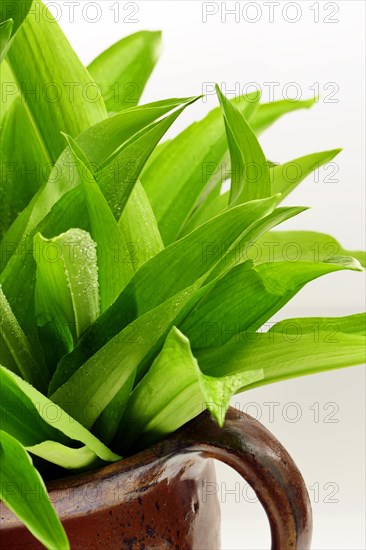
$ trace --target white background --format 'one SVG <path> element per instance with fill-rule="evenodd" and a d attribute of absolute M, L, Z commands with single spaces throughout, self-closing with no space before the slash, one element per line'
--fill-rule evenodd
<path fill-rule="evenodd" d="M 311 229 L 327 232 L 338 238 L 345 247 L 359 249 L 365 247 L 364 236 L 364 30 L 365 4 L 361 1 L 315 2 L 285 2 L 272 6 L 274 17 L 271 23 L 268 2 L 239 2 L 240 16 L 228 15 L 225 23 L 223 3 L 227 9 L 235 7 L 235 2 L 214 2 L 210 8 L 219 11 L 203 22 L 203 4 L 199 1 L 148 1 L 134 2 L 139 11 L 131 17 L 137 22 L 122 22 L 135 8 L 126 2 L 119 1 L 119 21 L 114 20 L 116 2 L 99 1 L 100 14 L 85 0 L 75 3 L 75 19 L 71 23 L 66 5 L 61 2 L 60 23 L 83 62 L 88 63 L 106 47 L 126 35 L 141 29 L 163 30 L 164 46 L 160 61 L 143 96 L 144 102 L 165 98 L 200 94 L 206 83 L 218 82 L 231 98 L 229 91 L 242 88 L 249 82 L 258 82 L 267 101 L 269 94 L 268 82 L 281 84 L 275 88 L 275 99 L 295 92 L 285 85 L 295 81 L 302 98 L 313 97 L 317 87 L 322 97 L 313 109 L 288 115 L 262 136 L 261 143 L 269 159 L 281 162 L 312 152 L 340 147 L 345 149 L 336 160 L 339 169 L 334 182 L 323 181 L 327 172 L 322 172 L 318 184 L 310 178 L 290 197 L 287 203 L 312 206 L 311 210 L 286 223 L 287 228 Z M 365 511 L 364 488 L 365 428 L 364 371 L 362 367 L 314 376 L 254 390 L 233 401 L 254 416 L 261 414 L 261 421 L 277 436 L 293 457 L 302 472 L 310 492 L 314 515 L 313 549 L 365 549 L 364 517 Z M 249 503 L 250 492 L 245 496 L 224 493 L 240 482 L 239 491 L 246 487 L 235 473 L 222 465 L 218 465 L 218 490 L 222 503 L 224 549 L 244 548 L 257 549 L 269 548 L 270 535 L 264 513 L 258 504 Z M 283 310 L 278 318 L 304 315 L 340 315 L 362 311 L 365 303 L 363 274 L 345 272 L 330 275 L 309 285 Z M 209 96 L 208 101 L 196 104 L 182 116 L 175 126 L 173 134 L 217 104 L 215 96 Z M 272 423 L 265 402 L 277 403 Z M 338 407 L 331 424 L 325 417 Z M 314 416 L 314 402 L 319 408 L 319 422 Z M 302 414 L 297 422 L 289 422 L 297 414 Z M 338 487 L 337 495 L 330 496 L 333 487 Z"/>

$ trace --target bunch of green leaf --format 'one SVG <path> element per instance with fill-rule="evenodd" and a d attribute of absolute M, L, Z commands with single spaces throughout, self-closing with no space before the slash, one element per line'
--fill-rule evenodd
<path fill-rule="evenodd" d="M 305 210 L 301 207 L 284 207 L 279 204 L 309 173 L 332 160 L 339 150 L 311 154 L 279 166 L 267 160 L 256 137 L 286 112 L 311 107 L 313 101 L 259 103 L 259 92 L 229 101 L 217 90 L 220 106 L 173 139 L 159 143 L 174 121 L 196 98 L 169 99 L 137 107 L 143 88 L 157 60 L 161 34 L 141 31 L 118 42 L 98 57 L 86 70 L 43 5 L 37 0 L 22 3 L 22 11 L 16 11 L 21 2 L 1 3 L 0 43 L 2 56 L 0 225 L 1 249 L 0 302 L 1 318 L 1 438 L 0 443 L 1 497 L 46 547 L 68 548 L 68 541 L 29 455 L 35 455 L 43 476 L 51 475 L 47 463 L 72 472 L 93 468 L 144 447 L 167 435 L 207 408 L 221 425 L 232 395 L 242 390 L 288 378 L 364 362 L 365 317 L 361 314 L 335 319 L 309 318 L 281 321 L 265 333 L 259 329 L 307 283 L 325 274 L 346 269 L 361 270 L 364 254 L 344 251 L 335 239 L 323 234 L 300 231 L 271 231 L 275 226 Z M 22 486 L 37 483 L 44 495 L 36 506 L 23 499 Z M 285 261 L 282 250 L 293 242 L 302 251 L 299 261 Z M 230 191 L 221 191 L 230 174 Z M 295 175 L 287 176 L 295 164 Z M 329 339 L 330 326 L 336 336 Z"/>

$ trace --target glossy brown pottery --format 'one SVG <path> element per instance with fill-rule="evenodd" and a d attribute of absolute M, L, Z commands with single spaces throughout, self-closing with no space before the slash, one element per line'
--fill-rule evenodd
<path fill-rule="evenodd" d="M 236 469 L 253 488 L 266 511 L 270 524 L 272 536 L 272 550 L 310 549 L 311 531 L 311 510 L 308 496 L 302 477 L 290 456 L 270 432 L 254 419 L 233 409 L 229 409 L 223 430 L 218 427 L 205 412 L 168 438 L 147 450 L 117 463 L 89 473 L 55 481 L 48 484 L 51 499 L 66 530 L 72 549 L 135 550 L 151 549 L 162 550 L 169 549 L 182 550 L 195 549 L 216 550 L 220 548 L 220 514 L 212 458 L 217 459 Z M 37 549 L 41 547 L 10 511 L 0 504 L 1 527 L 0 546 L 5 549 Z M 245 548 L 245 529 L 240 544 Z"/>

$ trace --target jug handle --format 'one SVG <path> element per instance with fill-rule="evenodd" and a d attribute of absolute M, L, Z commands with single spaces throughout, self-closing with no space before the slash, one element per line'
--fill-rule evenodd
<path fill-rule="evenodd" d="M 165 440 L 164 453 L 169 450 L 175 452 L 198 452 L 204 457 L 218 460 L 228 465 L 237 471 L 253 489 L 266 512 L 270 525 L 272 540 L 272 550 L 308 550 L 311 544 L 312 526 L 312 515 L 309 497 L 303 478 L 291 457 L 279 442 L 265 427 L 252 417 L 233 408 L 229 408 L 224 425 L 221 429 L 206 411 L 201 414 Z M 166 449 L 166 445 L 172 445 L 173 449 Z"/>

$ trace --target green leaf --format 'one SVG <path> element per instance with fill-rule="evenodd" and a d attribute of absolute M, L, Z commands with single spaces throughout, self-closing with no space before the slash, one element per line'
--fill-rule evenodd
<path fill-rule="evenodd" d="M 156 217 L 163 240 L 166 245 L 172 243 L 179 235 L 184 224 L 193 210 L 202 193 L 206 188 L 211 189 L 215 182 L 222 179 L 223 173 L 222 168 L 226 165 L 227 143 L 220 107 L 212 111 L 202 120 L 191 125 L 174 139 L 160 146 L 142 174 L 141 180 L 151 204 Z M 258 92 L 232 100 L 241 112 L 245 112 L 249 119 L 256 107 L 259 95 Z"/>
<path fill-rule="evenodd" d="M 19 0 L 5 1 L 0 2 L 0 63 L 2 63 L 12 43 L 14 37 L 17 31 L 23 22 L 29 11 L 32 4 L 33 0 L 23 0 L 20 2 Z"/>
<path fill-rule="evenodd" d="M 224 364 L 230 374 L 258 367 L 263 368 L 264 378 L 260 381 L 247 386 L 246 389 L 291 378 L 339 368 L 365 363 L 365 313 L 345 317 L 290 319 L 277 323 L 268 333 L 242 333 L 240 341 L 230 342 L 220 347 L 194 351 L 202 370 L 209 375 L 219 375 Z"/>
<path fill-rule="evenodd" d="M 108 341 L 137 318 L 197 282 L 201 285 L 203 281 L 214 268 L 216 264 L 220 264 L 230 246 L 244 234 L 254 221 L 272 211 L 277 198 L 271 198 L 244 204 L 233 208 L 212 220 L 189 235 L 166 248 L 143 265 L 111 307 L 97 320 L 80 341 L 77 347 L 59 366 L 50 385 L 50 391 L 53 391 L 66 381 L 72 373 Z M 151 291 L 151 281 L 154 281 L 154 292 Z"/>
<path fill-rule="evenodd" d="M 133 271 L 137 271 L 144 263 L 163 250 L 164 246 L 152 208 L 141 183 L 137 181 L 133 190 L 125 206 L 122 214 L 118 222 L 119 227 L 125 241 L 129 249 L 129 255 Z"/>
<path fill-rule="evenodd" d="M 13 35 L 14 35 L 23 22 L 30 10 L 33 0 L 23 0 L 20 2 L 19 0 L 11 1 L 5 1 L 0 3 L 0 23 L 7 22 L 10 18 L 13 22 Z"/>
<path fill-rule="evenodd" d="M 222 212 L 229 203 L 229 192 L 220 195 L 222 180 L 226 177 L 230 175 L 230 159 L 226 158 L 220 166 L 227 166 L 226 170 L 221 170 L 221 176 L 223 177 L 216 182 L 206 196 L 202 196 L 199 203 L 182 228 L 180 235 L 184 236 L 203 223 L 207 221 L 212 217 Z M 311 107 L 315 102 L 314 98 L 309 100 L 293 102 L 288 100 L 284 100 L 262 104 L 258 104 L 253 113 L 244 112 L 240 109 L 242 113 L 250 122 L 250 126 L 256 135 L 258 135 L 269 126 L 286 113 L 300 109 Z M 273 171 L 271 164 L 267 159 L 271 176 Z M 279 191 L 272 188 L 272 193 L 274 194 Z M 236 105 L 235 100 L 232 104 Z M 151 158 L 155 158 L 153 154 Z"/>
<path fill-rule="evenodd" d="M 7 506 L 11 510 L 19 517 L 33 535 L 48 549 L 52 550 L 56 548 L 66 550 L 70 548 L 65 532 L 50 501 L 47 490 L 41 477 L 34 467 L 30 458 L 23 446 L 14 438 L 4 431 L 0 431 L 0 467 L 1 473 L 0 496 Z M 32 489 L 32 496 L 27 495 L 27 487 Z M 34 502 L 34 490 L 37 491 L 38 499 Z"/>
<path fill-rule="evenodd" d="M 116 439 L 124 450 L 129 450 L 132 446 L 138 449 L 154 443 L 165 436 L 171 433 L 208 408 L 218 423 L 222 426 L 224 421 L 226 411 L 230 404 L 231 397 L 238 389 L 261 379 L 263 374 L 261 369 L 244 372 L 233 376 L 225 376 L 225 366 L 220 377 L 205 376 L 201 371 L 191 351 L 189 341 L 177 328 L 173 327 L 166 340 L 162 350 L 145 376 L 133 391 L 125 413 L 121 421 L 120 430 Z"/>
<path fill-rule="evenodd" d="M 264 198 L 271 195 L 271 189 L 269 169 L 267 161 L 258 141 L 245 118 L 235 107 L 233 103 L 229 102 L 221 92 L 217 85 L 216 90 L 223 111 L 228 142 L 230 151 L 232 176 L 231 177 L 230 195 L 229 204 L 238 204 L 252 200 Z"/>
<path fill-rule="evenodd" d="M 0 23 L 0 63 L 2 62 L 7 53 L 8 49 L 10 45 L 10 40 L 12 33 L 13 28 L 13 24 L 14 24 L 12 19 L 8 19 Z"/>
<path fill-rule="evenodd" d="M 75 350 L 61 361 L 50 385 L 51 398 L 67 409 L 69 402 L 76 403 L 75 398 L 78 394 L 78 412 L 72 411 L 76 418 L 85 418 L 85 411 L 89 411 L 86 426 L 90 427 L 98 416 L 95 411 L 91 410 L 90 403 L 96 402 L 101 403 L 103 409 L 110 405 L 113 410 L 118 409 L 118 403 L 112 403 L 116 396 L 137 369 L 137 379 L 142 376 L 160 341 L 179 316 L 183 318 L 205 292 L 209 289 L 208 285 L 200 289 L 207 274 L 219 260 L 233 238 L 234 227 L 230 225 L 237 219 L 249 223 L 272 208 L 275 203 L 275 199 L 255 201 L 230 210 L 222 219 L 213 220 L 210 224 L 167 248 L 144 265 L 136 274 L 130 284 L 113 305 L 88 331 Z M 206 256 L 202 250 L 202 245 L 212 244 L 212 237 L 219 234 L 224 241 Z M 156 287 L 154 293 L 150 292 L 149 281 L 160 279 L 161 287 Z M 181 273 L 180 280 L 169 275 L 170 270 Z M 81 400 L 79 391 L 83 384 L 83 395 Z M 85 380 L 89 388 L 85 391 Z M 109 373 L 106 378 L 106 367 Z M 166 279 L 162 281 L 162 273 Z"/>
<path fill-rule="evenodd" d="M 180 290 L 191 285 L 195 281 L 206 274 L 210 273 L 213 268 L 224 259 L 227 251 L 237 240 L 243 236 L 252 223 L 271 212 L 276 202 L 276 198 L 270 198 L 262 200 L 253 201 L 226 212 L 213 219 L 190 234 L 169 246 L 142 267 L 135 275 L 125 294 L 118 297 L 121 305 L 125 303 L 125 299 L 129 294 L 133 296 L 135 307 L 140 314 L 157 305 Z M 149 281 L 155 281 L 159 283 L 152 293 L 149 287 Z M 173 275 L 178 273 L 180 274 L 179 278 Z"/>
<path fill-rule="evenodd" d="M 19 90 L 17 84 L 7 61 L 3 60 L 0 64 L 0 82 L 2 83 L 1 96 L 0 123 L 2 127 L 4 117 L 9 109 L 12 105 L 14 101 L 20 98 Z"/>
<path fill-rule="evenodd" d="M 28 16 L 18 31 L 8 55 L 8 60 L 19 85 L 27 109 L 50 162 L 55 162 L 65 147 L 62 131 L 76 137 L 82 132 L 105 118 L 106 112 L 103 100 L 98 89 L 72 49 L 57 23 L 42 1 L 34 0 L 32 7 L 36 10 L 37 16 Z"/>
<path fill-rule="evenodd" d="M 21 211 L 27 206 L 32 198 L 47 178 L 52 166 L 48 162 L 48 158 L 40 141 L 30 118 L 27 113 L 19 95 L 12 103 L 3 118 L 0 139 L 0 234 L 1 238 Z"/>
<path fill-rule="evenodd" d="M 105 444 L 109 444 L 111 442 L 115 435 L 122 417 L 130 398 L 136 377 L 136 371 L 132 371 L 132 373 L 122 386 L 97 419 L 93 427 L 93 433 L 102 440 Z"/>
<path fill-rule="evenodd" d="M 101 312 L 105 311 L 114 301 L 132 277 L 133 271 L 126 242 L 102 192 L 88 167 L 83 161 L 88 162 L 84 155 L 72 138 L 68 136 L 67 141 L 76 161 L 78 173 L 81 180 L 89 217 L 91 235 L 97 245 L 98 253 L 99 286 L 101 301 Z M 99 287 L 96 286 L 96 293 Z"/>
<path fill-rule="evenodd" d="M 94 354 L 91 350 L 82 349 L 82 353 L 92 355 L 86 360 L 82 360 L 82 365 L 78 364 L 81 354 L 71 354 L 65 357 L 60 363 L 50 386 L 51 399 L 67 411 L 71 408 L 73 417 L 86 427 L 90 429 L 102 412 L 111 404 L 111 411 L 118 417 L 120 408 L 123 410 L 124 403 L 112 402 L 120 391 L 120 397 L 125 395 L 124 385 L 130 388 L 131 377 L 136 375 L 138 380 L 145 374 L 147 358 L 153 357 L 166 335 L 181 313 L 193 299 L 199 299 L 202 293 L 200 281 L 190 287 L 184 289 L 161 304 L 142 315 L 124 328 L 122 323 L 118 323 L 114 328 L 116 334 Z M 95 332 L 104 341 L 107 334 Z M 112 431 L 110 426 L 107 434 L 108 440 Z M 114 419 L 114 429 L 117 427 Z M 98 407 L 93 406 L 97 402 Z"/>
<path fill-rule="evenodd" d="M 305 156 L 282 165 L 277 166 L 267 162 L 262 154 L 261 165 L 269 166 L 271 171 L 272 189 L 272 193 L 283 193 L 283 198 L 290 192 L 310 173 L 331 160 L 340 151 L 339 149 Z M 283 100 L 266 104 L 260 104 L 255 112 L 250 115 L 250 126 L 257 135 L 284 114 L 298 109 L 311 107 L 316 100 L 310 99 L 305 101 L 293 102 Z M 186 234 L 215 215 L 223 211 L 228 202 L 228 194 L 220 195 L 220 180 L 211 193 L 211 198 L 204 200 L 194 212 L 186 223 L 181 233 Z M 232 139 L 233 154 L 237 156 L 237 161 L 232 161 L 232 165 L 238 167 L 235 182 L 240 182 L 240 174 L 246 174 L 245 166 L 241 164 L 240 147 Z M 235 103 L 226 101 L 227 108 L 231 112 L 235 111 Z M 243 141 L 244 131 L 239 129 L 237 133 L 239 141 Z M 256 144 L 255 139 L 246 124 L 246 132 Z M 269 174 L 264 174 L 266 181 Z M 221 93 L 221 99 L 224 99 Z"/>
<path fill-rule="evenodd" d="M 46 389 L 48 373 L 38 363 L 30 343 L 19 324 L 0 286 L 0 362 L 12 371 L 20 375 L 26 380 L 44 390 Z"/>
<path fill-rule="evenodd" d="M 76 137 L 92 125 L 103 120 L 107 115 L 102 98 L 92 102 L 87 94 L 96 87 L 88 73 L 76 56 L 57 24 L 42 3 L 35 1 L 32 5 L 40 17 L 27 17 L 17 34 L 8 55 L 9 62 L 21 90 L 26 112 L 41 144 L 48 164 L 55 162 L 64 148 L 64 139 L 60 133 L 61 129 Z M 2 273 L 1 280 L 10 305 L 22 326 L 35 327 L 34 306 L 31 302 L 33 292 L 24 290 L 29 283 L 31 290 L 34 284 L 35 264 L 28 259 L 24 261 L 24 250 L 31 251 L 34 231 L 28 240 L 24 241 L 18 255 L 12 256 L 13 263 L 8 272 Z M 28 226 L 28 235 L 46 215 L 62 193 L 62 182 L 57 179 L 57 167 L 47 190 L 38 193 L 27 209 L 27 213 L 19 217 L 4 238 L 3 245 L 5 250 L 14 250 Z M 1 254 L 2 261 L 7 262 L 9 257 L 9 253 Z M 65 174 L 68 187 L 72 186 L 72 178 Z M 56 100 L 48 95 L 55 93 Z M 32 223 L 31 214 L 35 216 Z"/>
<path fill-rule="evenodd" d="M 93 164 L 93 168 L 98 169 L 104 165 L 108 159 L 116 155 L 117 151 L 125 148 L 127 143 L 142 130 L 172 110 L 182 105 L 191 102 L 192 98 L 186 99 L 170 99 L 126 110 L 99 123 L 82 133 L 75 141 L 84 153 L 87 159 Z M 68 147 L 61 155 L 51 173 L 47 183 L 37 194 L 27 208 L 15 222 L 2 241 L 2 248 L 5 252 L 8 248 L 12 250 L 18 245 L 22 236 L 30 234 L 47 215 L 60 198 L 72 189 L 80 184 L 78 175 L 73 168 L 73 159 L 71 151 Z M 9 258 L 9 254 L 4 253 L 0 255 L 1 269 L 4 269 Z M 119 179 L 115 179 L 115 185 L 119 186 Z"/>
<path fill-rule="evenodd" d="M 221 275 L 237 264 L 247 260 L 250 250 L 256 245 L 256 241 L 265 233 L 277 225 L 303 212 L 307 208 L 301 207 L 281 207 L 273 210 L 266 215 L 258 218 L 247 229 L 226 251 L 209 275 L 208 280 L 212 280 Z M 272 198 L 278 202 L 278 195 Z M 246 204 L 253 204 L 251 203 L 243 203 Z"/>
<path fill-rule="evenodd" d="M 116 218 L 120 217 L 123 211 L 125 205 L 144 165 L 152 152 L 163 136 L 173 123 L 186 107 L 197 100 L 199 98 L 191 98 L 180 107 L 164 118 L 151 124 L 133 136 L 121 147 L 110 156 L 96 173 L 96 178 L 105 195 Z"/>
<path fill-rule="evenodd" d="M 204 223 L 223 212 L 228 207 L 229 197 L 229 190 L 221 195 L 221 181 L 220 184 L 215 186 L 208 195 L 199 207 L 196 208 L 183 227 L 181 231 L 181 236 L 185 236 Z"/>
<path fill-rule="evenodd" d="M 222 192 L 222 186 L 221 181 L 213 188 L 201 204 L 194 211 L 184 226 L 181 232 L 183 236 L 189 233 L 213 217 L 222 213 L 228 207 L 229 201 L 230 191 Z M 268 160 L 269 165 L 271 164 Z"/>
<path fill-rule="evenodd" d="M 250 124 L 253 130 L 257 135 L 264 131 L 281 117 L 286 114 L 301 109 L 307 109 L 312 107 L 317 100 L 317 98 L 310 98 L 312 99 L 295 101 L 286 99 L 262 104 L 259 104 L 258 108 L 251 119 Z"/>
<path fill-rule="evenodd" d="M 1 387 L 1 398 L 0 407 L 2 428 L 18 440 L 32 453 L 65 468 L 76 469 L 84 469 L 98 463 L 98 459 L 108 462 L 113 462 L 121 458 L 112 452 L 72 417 L 45 396 L 15 374 L 0 365 Z M 75 448 L 75 442 L 83 443 L 83 447 Z M 69 403 L 69 407 L 71 410 L 73 405 Z"/>
<path fill-rule="evenodd" d="M 228 341 L 240 338 L 240 333 L 249 329 L 253 331 L 257 330 L 279 310 L 308 283 L 319 277 L 340 270 L 361 268 L 354 261 L 341 258 L 334 258 L 332 263 L 313 263 L 305 261 L 290 263 L 285 261 L 265 263 L 255 266 L 250 261 L 238 265 L 232 269 L 223 277 L 215 285 L 201 300 L 180 327 L 190 340 L 192 348 L 205 348 L 224 344 Z"/>
<path fill-rule="evenodd" d="M 57 406 L 42 395 L 42 408 L 40 402 L 37 401 L 38 394 L 36 390 L 29 385 L 25 385 L 24 381 L 16 375 L 12 376 L 11 372 L 0 365 L 1 385 L 1 424 L 2 428 L 16 438 L 26 447 L 33 446 L 46 441 L 56 441 L 60 443 L 66 444 L 71 441 L 64 433 L 56 428 L 57 423 L 53 424 L 53 419 L 58 419 L 59 415 Z M 28 388 L 33 389 L 32 393 L 28 394 Z"/>
<path fill-rule="evenodd" d="M 96 245 L 88 233 L 79 229 L 72 229 L 52 239 L 45 239 L 38 233 L 34 238 L 35 251 L 34 257 L 37 264 L 35 298 L 35 306 L 37 321 L 43 335 L 42 339 L 49 365 L 54 369 L 59 359 L 66 353 L 70 352 L 80 337 L 85 331 L 97 318 L 100 312 L 99 307 L 98 274 Z"/>
<path fill-rule="evenodd" d="M 364 267 L 366 267 L 366 253 L 362 251 L 347 250 L 333 237 L 327 234 L 309 231 L 270 231 L 262 236 L 257 242 L 253 251 L 255 263 L 279 261 L 296 262 L 301 261 L 324 262 L 334 262 L 336 257 L 343 256 L 354 258 Z"/>
<path fill-rule="evenodd" d="M 103 464 L 89 448 L 85 446 L 77 448 L 70 447 L 54 441 L 43 441 L 43 442 L 30 446 L 26 447 L 26 450 L 32 454 L 37 456 L 62 468 L 77 471 L 82 471 L 97 467 L 98 466 Z"/>
<path fill-rule="evenodd" d="M 1 258 L 6 266 L 0 277 L 0 282 L 3 286 L 9 302 L 21 326 L 35 326 L 33 297 L 30 289 L 35 283 L 35 263 L 32 256 L 33 236 L 37 231 L 48 237 L 52 237 L 75 226 L 85 230 L 89 229 L 88 215 L 77 170 L 73 169 L 71 178 L 69 169 L 76 166 L 69 148 L 61 155 L 46 185 L 38 192 L 25 212 L 18 218 L 20 226 L 15 222 L 3 240 Z M 115 153 L 122 144 L 131 143 L 131 136 L 141 135 L 140 130 L 157 118 L 182 104 L 189 103 L 192 99 L 185 100 L 173 99 L 125 111 L 106 120 L 84 133 L 76 140 L 79 148 L 83 150 L 87 159 L 99 166 Z M 125 190 L 120 188 L 121 178 L 115 178 L 114 183 L 126 202 L 133 183 L 127 174 Z M 145 142 L 142 154 L 153 147 L 153 143 Z M 164 130 L 167 121 L 163 121 L 160 129 Z M 110 181 L 110 190 L 113 189 L 113 177 Z M 136 153 L 132 145 L 130 151 L 132 155 Z M 135 210 L 136 216 L 140 217 L 141 211 Z M 149 239 L 145 230 L 145 240 Z M 137 236 L 135 240 L 140 240 L 142 236 Z M 9 249 L 12 253 L 9 261 Z M 154 232 L 151 238 L 155 240 Z M 20 237 L 22 231 L 24 236 Z M 116 164 L 118 168 L 118 158 Z"/>
<path fill-rule="evenodd" d="M 105 104 L 109 114 L 137 105 L 141 96 L 146 83 L 157 61 L 161 44 L 161 32 L 140 31 L 124 38 L 110 47 L 100 55 L 89 65 L 88 69 L 91 75 L 101 88 Z"/>
<path fill-rule="evenodd" d="M 272 189 L 273 193 L 281 193 L 281 201 L 289 194 L 311 173 L 318 169 L 325 164 L 331 161 L 342 149 L 335 149 L 333 150 L 310 154 L 293 160 L 281 165 L 276 165 L 272 168 L 273 172 L 271 175 L 272 183 Z"/>

